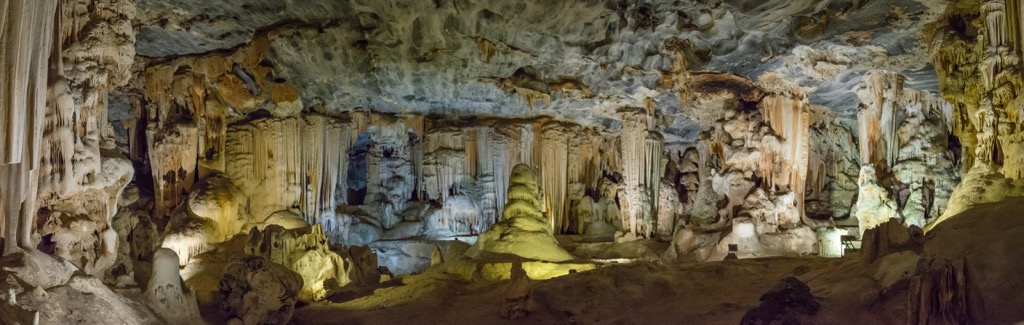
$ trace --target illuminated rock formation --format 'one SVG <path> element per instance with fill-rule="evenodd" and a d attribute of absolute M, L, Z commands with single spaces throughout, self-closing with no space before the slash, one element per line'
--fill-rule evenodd
<path fill-rule="evenodd" d="M 1018 0 L 764 1 L 400 1 L 0 0 L 0 237 L 6 264 L 0 266 L 0 297 L 23 302 L 1 304 L 0 323 L 44 322 L 103 322 L 97 315 L 77 316 L 85 305 L 116 323 L 199 322 L 197 313 L 223 300 L 232 323 L 287 323 L 298 299 L 310 304 L 328 300 L 365 310 L 338 316 L 337 322 L 366 323 L 378 311 L 432 294 L 493 294 L 486 290 L 445 290 L 449 274 L 469 280 L 515 278 L 501 315 L 570 323 L 637 305 L 627 302 L 609 309 L 580 308 L 572 315 L 550 308 L 529 309 L 530 282 L 592 269 L 599 265 L 651 260 L 631 267 L 673 269 L 672 262 L 801 255 L 840 256 L 839 235 L 891 223 L 928 228 L 983 205 L 1024 194 L 1024 117 L 1021 106 L 1024 5 Z M 882 256 L 872 278 L 881 290 L 883 312 L 915 271 L 913 256 Z M 918 275 L 921 313 L 933 315 L 931 296 L 966 291 L 930 290 L 927 285 L 966 275 L 966 266 L 937 264 L 943 270 Z M 668 288 L 645 269 L 613 282 L 629 295 L 634 285 Z M 851 273 L 813 269 L 818 280 Z M 869 280 L 856 296 L 879 297 Z M 620 313 L 606 322 L 629 322 L 632 314 Z M 759 261 L 733 261 L 720 267 L 749 266 Z M 338 305 L 316 305 L 305 310 L 331 310 Z M 219 282 L 224 296 L 211 295 Z"/>
<path fill-rule="evenodd" d="M 157 314 L 164 318 L 167 322 L 179 324 L 201 322 L 198 306 L 194 297 L 188 289 L 184 287 L 178 269 L 178 258 L 172 250 L 164 248 L 156 251 L 153 258 L 153 272 L 147 284 L 146 296 L 148 304 L 152 307 Z"/>
<path fill-rule="evenodd" d="M 725 74 L 698 74 L 690 77 L 691 89 L 705 93 L 695 98 L 697 105 L 721 105 L 724 109 L 715 115 L 701 117 L 710 127 L 695 150 L 686 150 L 678 159 L 679 170 L 685 170 L 675 182 L 686 191 L 690 211 L 684 211 L 684 222 L 676 227 L 673 242 L 665 256 L 669 259 L 705 261 L 725 258 L 730 243 L 739 246 L 738 256 L 745 257 L 812 253 L 816 251 L 816 236 L 811 228 L 819 226 L 818 222 L 806 217 L 804 206 L 808 184 L 818 193 L 830 177 L 821 170 L 835 168 L 836 160 L 826 152 L 811 150 L 823 144 L 811 145 L 812 108 L 807 101 L 806 90 L 773 74 L 763 75 L 756 84 L 747 79 Z M 707 85 L 722 83 L 730 86 L 718 88 Z M 693 192 L 694 182 L 700 185 Z"/>
<path fill-rule="evenodd" d="M 877 184 L 877 178 L 874 168 L 871 164 L 867 164 L 861 167 L 861 173 L 858 181 L 859 191 L 855 216 L 859 222 L 860 235 L 863 235 L 866 230 L 873 228 L 886 222 L 894 218 L 900 218 L 896 203 L 891 200 L 889 192 L 884 188 Z"/>
<path fill-rule="evenodd" d="M 951 150 L 949 141 L 953 124 L 952 117 L 953 106 L 929 92 L 905 89 L 905 77 L 892 72 L 872 71 L 857 91 L 861 104 L 858 120 L 862 162 L 873 164 L 876 172 L 885 183 L 895 183 L 892 196 L 896 198 L 898 211 L 907 224 L 922 226 L 932 221 L 942 213 L 950 194 L 960 179 L 957 159 Z"/>
<path fill-rule="evenodd" d="M 351 261 L 347 261 L 340 256 L 330 250 L 327 238 L 320 225 L 293 230 L 288 230 L 276 225 L 272 225 L 262 230 L 251 230 L 245 249 L 246 254 L 265 257 L 267 261 L 284 266 L 298 274 L 301 278 L 301 289 L 297 292 L 298 298 L 307 301 L 318 301 L 324 299 L 327 293 L 324 285 L 325 281 L 331 280 L 342 286 L 351 282 L 348 274 L 352 267 Z"/>
<path fill-rule="evenodd" d="M 551 230 L 541 211 L 541 204 L 537 178 L 532 169 L 528 165 L 519 164 L 514 167 L 511 174 L 507 196 L 508 200 L 502 212 L 502 220 L 490 229 L 480 235 L 475 244 L 465 254 L 471 258 L 484 258 L 490 254 L 509 254 L 532 260 L 555 262 L 561 262 L 570 260 L 574 257 L 560 247 L 558 243 L 552 235 Z"/>
<path fill-rule="evenodd" d="M 624 124 L 620 144 L 622 150 L 623 174 L 622 190 L 625 196 L 620 198 L 623 207 L 621 214 L 623 230 L 635 236 L 648 238 L 655 232 L 659 193 L 663 166 L 661 157 L 662 153 L 663 138 L 657 131 L 651 131 L 650 113 L 642 109 L 627 109 L 619 111 L 623 116 Z"/>

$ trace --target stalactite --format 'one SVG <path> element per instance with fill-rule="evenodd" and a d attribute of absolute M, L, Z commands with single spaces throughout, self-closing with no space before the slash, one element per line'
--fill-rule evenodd
<path fill-rule="evenodd" d="M 858 112 L 858 133 L 861 137 L 860 146 L 861 161 L 875 164 L 876 169 L 880 171 L 890 169 L 898 159 L 899 140 L 896 136 L 896 132 L 900 124 L 902 123 L 897 100 L 902 96 L 904 79 L 901 75 L 891 72 L 873 71 L 865 76 L 867 86 L 866 91 L 857 91 L 863 104 Z"/>
<path fill-rule="evenodd" d="M 585 196 L 587 185 L 585 182 L 588 177 L 588 170 L 593 152 L 589 135 L 586 129 L 581 129 L 577 128 L 570 136 L 568 145 L 567 192 L 566 204 L 570 207 L 562 228 L 562 232 L 580 234 L 584 231 L 583 225 L 585 221 L 577 212 L 575 208 L 580 200 Z"/>
<path fill-rule="evenodd" d="M 532 166 L 536 165 L 534 150 L 539 146 L 535 146 L 540 138 L 535 136 L 535 128 L 533 124 L 528 123 L 523 125 L 520 134 L 519 145 L 520 159 L 520 163 L 526 164 Z"/>
<path fill-rule="evenodd" d="M 478 146 L 478 137 L 480 128 L 469 128 L 465 134 L 465 142 L 464 146 L 466 163 L 465 163 L 467 175 L 472 178 L 476 178 L 480 171 L 478 168 L 478 153 L 480 148 Z"/>
<path fill-rule="evenodd" d="M 351 124 L 346 120 L 319 115 L 309 115 L 302 118 L 264 119 L 230 126 L 226 134 L 226 174 L 239 189 L 249 197 L 249 211 L 259 222 L 274 212 L 294 207 L 298 209 L 309 222 L 322 222 L 325 212 L 333 212 L 336 205 L 346 202 L 348 159 L 348 152 L 353 141 L 350 137 Z"/>
<path fill-rule="evenodd" d="M 810 107 L 804 94 L 773 94 L 761 101 L 761 111 L 763 118 L 779 137 L 777 148 L 767 148 L 771 162 L 763 161 L 761 167 L 763 176 L 770 179 L 772 185 L 788 187 L 794 192 L 799 211 L 803 215 L 806 180 L 808 176 L 809 144 L 809 113 Z"/>
<path fill-rule="evenodd" d="M 348 138 L 349 134 L 343 127 L 348 126 L 335 119 L 321 115 L 310 115 L 305 117 L 306 125 L 303 147 L 304 169 L 300 175 L 304 175 L 305 189 L 301 200 L 302 210 L 309 223 L 322 223 L 322 215 L 328 212 L 332 213 L 336 206 L 346 201 L 348 154 L 351 142 Z"/>
<path fill-rule="evenodd" d="M 648 131 L 651 127 L 650 119 L 643 108 L 626 108 L 618 110 L 624 123 L 620 137 L 620 142 L 622 165 L 622 187 L 625 197 L 620 196 L 622 225 L 624 230 L 638 237 L 645 237 L 649 238 L 654 231 L 654 219 L 657 214 L 657 196 L 661 174 L 662 136 L 654 131 Z"/>
<path fill-rule="evenodd" d="M 488 224 L 492 224 L 497 221 L 498 210 L 500 207 L 497 202 L 497 195 L 495 187 L 496 173 L 495 162 L 494 158 L 495 154 L 495 150 L 502 150 L 505 148 L 495 145 L 493 139 L 501 136 L 496 134 L 492 127 L 475 127 L 476 136 L 475 139 L 476 148 L 474 153 L 477 169 L 476 173 L 477 185 L 477 190 L 480 201 L 480 206 L 483 215 L 482 217 Z"/>
<path fill-rule="evenodd" d="M 660 184 L 663 173 L 663 163 L 662 158 L 664 138 L 658 131 L 651 131 L 647 133 L 645 144 L 645 162 L 646 170 L 644 183 L 647 187 L 643 190 L 647 191 L 646 197 L 649 202 L 647 207 L 643 207 L 645 212 L 641 223 L 644 237 L 650 238 L 655 231 L 656 221 L 656 216 L 658 215 L 659 203 Z"/>
<path fill-rule="evenodd" d="M 492 58 L 497 54 L 497 45 L 493 42 L 485 38 L 481 37 L 476 37 L 476 42 L 478 49 L 484 57 L 485 63 L 490 63 Z"/>
<path fill-rule="evenodd" d="M 573 135 L 567 126 L 557 122 L 550 122 L 543 125 L 541 148 L 542 148 L 540 173 L 542 182 L 541 187 L 543 193 L 544 209 L 548 214 L 550 227 L 556 233 L 568 231 L 568 225 L 567 219 L 569 207 L 568 194 L 568 140 Z"/>
<path fill-rule="evenodd" d="M 443 201 L 451 194 L 450 190 L 455 190 L 460 186 L 461 176 L 467 175 L 465 140 L 464 131 L 448 128 L 429 130 L 426 136 L 424 162 L 424 174 L 423 178 L 424 190 L 428 198 Z"/>
<path fill-rule="evenodd" d="M 205 176 L 213 171 L 223 172 L 225 167 L 224 154 L 224 149 L 226 137 L 226 116 L 227 108 L 220 101 L 211 98 L 207 98 L 205 103 L 202 107 L 202 111 L 197 114 L 199 124 L 198 126 L 200 134 L 199 139 L 199 166 L 204 170 L 201 170 L 201 176 Z"/>
<path fill-rule="evenodd" d="M 1007 45 L 1009 36 L 1007 35 L 1005 7 L 1003 0 L 991 0 L 984 2 L 981 6 L 981 11 L 985 19 L 985 37 L 989 47 L 993 48 Z"/>
<path fill-rule="evenodd" d="M 524 158 L 521 156 L 520 137 L 522 127 L 518 125 L 513 124 L 509 125 L 497 126 L 489 133 L 488 146 L 490 147 L 493 170 L 493 177 L 492 188 L 494 192 L 494 206 L 499 209 L 505 205 L 508 199 L 506 191 L 501 189 L 507 189 L 510 183 L 511 172 L 513 167 L 517 164 L 522 163 Z M 499 214 L 495 217 L 500 220 L 500 211 L 495 211 Z"/>

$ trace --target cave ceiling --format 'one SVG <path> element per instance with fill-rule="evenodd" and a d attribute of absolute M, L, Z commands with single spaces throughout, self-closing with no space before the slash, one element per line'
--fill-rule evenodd
<path fill-rule="evenodd" d="M 807 89 L 810 104 L 825 106 L 841 117 L 854 117 L 859 102 L 853 91 L 868 70 L 891 70 L 906 75 L 909 88 L 937 91 L 937 78 L 929 62 L 922 30 L 944 10 L 944 0 L 896 1 L 864 0 L 813 1 L 771 0 L 628 1 L 592 0 L 566 1 L 530 0 L 506 1 L 449 0 L 418 1 L 397 0 L 138 0 L 137 55 L 152 63 L 182 56 L 231 51 L 264 34 L 272 41 L 264 65 L 271 66 L 276 80 L 286 80 L 300 89 L 305 108 L 333 113 L 365 108 L 381 111 L 448 115 L 549 116 L 617 129 L 621 124 L 615 110 L 624 106 L 645 106 L 653 102 L 661 117 L 662 130 L 668 143 L 694 141 L 702 127 L 694 111 L 709 108 L 679 98 L 679 92 L 661 84 L 673 67 L 672 49 L 682 49 L 689 70 L 727 72 L 754 80 L 769 72 Z M 530 90 L 550 93 L 549 101 L 528 99 Z"/>

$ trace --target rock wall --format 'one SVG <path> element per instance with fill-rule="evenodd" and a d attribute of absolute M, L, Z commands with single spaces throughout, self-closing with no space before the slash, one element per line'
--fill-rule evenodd
<path fill-rule="evenodd" d="M 806 217 L 803 209 L 809 183 L 818 194 L 822 183 L 835 178 L 825 173 L 810 173 L 811 168 L 816 171 L 835 167 L 837 159 L 826 152 L 812 150 L 810 134 L 811 123 L 811 108 L 802 89 L 773 75 L 766 75 L 756 83 L 744 78 L 725 74 L 697 74 L 690 77 L 690 91 L 698 91 L 694 98 L 697 106 L 717 106 L 723 109 L 701 120 L 709 126 L 694 150 L 684 150 L 676 187 L 684 191 L 690 204 L 673 236 L 673 243 L 665 257 L 675 260 L 713 260 L 725 257 L 729 244 L 737 245 L 740 257 L 816 253 L 816 239 L 810 227 L 817 227 L 820 222 Z M 717 83 L 728 83 L 730 87 L 708 87 Z M 694 182 L 699 184 L 693 194 Z M 814 155 L 813 167 L 809 162 Z"/>
<path fill-rule="evenodd" d="M 1019 119 L 1022 81 L 1019 73 L 1022 50 L 1020 4 L 1015 1 L 970 1 L 947 6 L 942 18 L 933 22 L 930 27 L 932 59 L 939 77 L 942 97 L 951 103 L 950 126 L 962 145 L 965 184 L 961 184 L 952 194 L 950 208 L 939 219 L 944 220 L 972 205 L 990 201 L 994 197 L 1018 196 L 1018 192 L 1001 185 L 983 189 L 973 185 L 965 185 L 969 179 L 987 179 L 1002 184 L 1013 183 L 1022 178 L 1022 136 Z"/>
<path fill-rule="evenodd" d="M 856 90 L 862 102 L 858 120 L 861 149 L 861 161 L 872 164 L 880 181 L 889 185 L 888 193 L 896 204 L 897 217 L 904 219 L 907 225 L 915 225 L 922 227 L 943 213 L 954 187 L 960 182 L 960 162 L 956 152 L 961 149 L 950 141 L 954 123 L 951 119 L 953 108 L 949 103 L 929 92 L 904 88 L 905 77 L 892 72 L 875 71 L 867 75 L 865 82 Z"/>

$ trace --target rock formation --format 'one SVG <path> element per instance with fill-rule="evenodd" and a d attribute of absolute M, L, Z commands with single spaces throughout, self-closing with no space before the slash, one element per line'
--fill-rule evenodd
<path fill-rule="evenodd" d="M 197 303 L 194 296 L 182 284 L 178 269 L 178 256 L 170 249 L 162 248 L 154 253 L 152 275 L 147 284 L 146 296 L 149 304 L 157 314 L 164 318 L 167 322 L 180 324 L 202 322 Z"/>
<path fill-rule="evenodd" d="M 527 316 L 533 307 L 531 297 L 531 285 L 530 280 L 522 266 L 521 260 L 513 263 L 511 271 L 511 277 L 501 311 L 503 318 L 514 320 L 521 319 Z"/>
<path fill-rule="evenodd" d="M 371 311 L 407 301 L 380 301 L 375 290 L 401 282 L 411 300 L 430 292 L 467 293 L 431 287 L 451 274 L 470 280 L 513 278 L 501 316 L 547 322 L 544 309 L 530 309 L 531 281 L 644 260 L 664 263 L 730 260 L 722 268 L 745 267 L 748 258 L 811 255 L 838 258 L 860 238 L 866 276 L 877 284 L 880 307 L 908 294 L 909 323 L 976 321 L 987 312 L 968 296 L 997 290 L 979 273 L 999 258 L 919 253 L 920 229 L 931 232 L 987 206 L 1024 195 L 1024 163 L 1021 58 L 1024 53 L 1024 6 L 1017 0 L 787 1 L 402 1 L 0 0 L 0 286 L 4 299 L 0 323 L 122 322 L 199 322 L 199 312 L 221 302 L 232 323 L 289 323 L 297 302 L 344 301 Z M 806 320 L 815 316 L 767 301 L 747 321 Z M 577 315 L 562 314 L 556 321 L 577 322 Z"/>
<path fill-rule="evenodd" d="M 303 281 L 300 275 L 263 257 L 257 256 L 243 256 L 233 261 L 226 266 L 224 278 L 219 283 L 220 293 L 223 297 L 221 308 L 228 316 L 240 320 L 242 324 L 287 324 L 291 318 Z"/>
<path fill-rule="evenodd" d="M 466 255 L 472 258 L 485 258 L 490 254 L 509 254 L 532 260 L 555 262 L 562 262 L 575 258 L 558 245 L 541 211 L 541 204 L 537 178 L 530 166 L 519 164 L 512 169 L 507 196 L 507 202 L 502 212 L 502 220 L 488 231 L 481 233 L 475 244 L 467 251 Z"/>
<path fill-rule="evenodd" d="M 342 286 L 351 282 L 349 275 L 353 265 L 351 260 L 346 260 L 329 249 L 329 243 L 320 225 L 292 230 L 288 230 L 276 225 L 271 225 L 261 230 L 254 229 L 250 232 L 247 244 L 245 248 L 246 254 L 265 257 L 269 261 L 283 266 L 299 275 L 303 284 L 298 292 L 298 298 L 307 301 L 316 301 L 324 299 L 327 293 L 324 285 L 325 281 L 331 280 Z"/>

